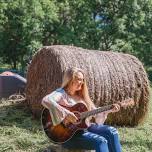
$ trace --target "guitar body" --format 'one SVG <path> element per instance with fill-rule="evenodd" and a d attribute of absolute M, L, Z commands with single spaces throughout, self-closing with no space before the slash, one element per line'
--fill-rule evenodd
<path fill-rule="evenodd" d="M 55 143 L 61 144 L 69 140 L 75 133 L 78 130 L 86 129 L 88 127 L 85 122 L 85 119 L 80 120 L 79 117 L 80 117 L 80 113 L 88 111 L 87 107 L 82 103 L 78 103 L 73 106 L 69 107 L 62 106 L 72 112 L 76 115 L 78 119 L 77 123 L 73 124 L 71 123 L 65 126 L 62 121 L 60 124 L 54 126 L 52 122 L 52 121 L 49 110 L 48 109 L 44 109 L 42 112 L 42 119 L 41 117 L 42 124 L 44 131 L 51 141 Z"/>
<path fill-rule="evenodd" d="M 63 122 L 65 122 L 64 121 L 57 125 L 53 125 L 49 110 L 47 109 L 45 109 L 43 110 L 41 119 L 43 128 L 46 134 L 52 142 L 56 143 L 61 144 L 69 140 L 75 133 L 78 130 L 86 129 L 88 127 L 86 123 L 85 122 L 85 118 L 92 115 L 103 112 L 108 110 L 113 109 L 113 105 L 109 105 L 101 107 L 98 108 L 90 111 L 88 111 L 87 107 L 82 103 L 78 103 L 71 107 L 60 105 L 62 106 L 68 110 L 72 112 L 77 116 L 78 120 L 75 124 L 73 124 L 71 123 L 65 126 Z M 129 99 L 122 101 L 118 103 L 121 107 L 132 106 L 134 105 L 134 102 L 132 98 L 129 98 Z"/>

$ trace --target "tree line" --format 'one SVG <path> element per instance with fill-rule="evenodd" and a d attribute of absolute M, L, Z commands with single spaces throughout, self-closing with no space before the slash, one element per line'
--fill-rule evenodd
<path fill-rule="evenodd" d="M 39 48 L 45 45 L 54 45 L 59 44 L 72 45 L 90 49 L 105 51 L 114 51 L 132 54 L 139 58 L 143 62 L 146 67 L 152 65 L 152 0 L 92 0 L 29 0 L 1 0 L 0 5 L 0 62 L 10 64 L 12 68 L 17 69 L 20 67 L 25 68 L 27 62 Z"/>

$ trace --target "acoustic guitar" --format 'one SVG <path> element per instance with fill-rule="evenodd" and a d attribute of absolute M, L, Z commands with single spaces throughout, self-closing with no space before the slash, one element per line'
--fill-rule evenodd
<path fill-rule="evenodd" d="M 78 119 L 79 120 L 75 123 L 70 123 L 67 125 L 63 124 L 64 120 L 60 123 L 56 125 L 53 125 L 53 124 L 50 113 L 48 109 L 44 108 L 42 112 L 41 119 L 42 126 L 44 131 L 51 141 L 52 142 L 57 144 L 61 144 L 66 142 L 67 141 L 72 138 L 76 131 L 85 129 L 88 127 L 85 121 L 86 118 L 93 115 L 109 110 L 113 108 L 113 105 L 109 105 L 101 107 L 98 108 L 94 110 L 88 111 L 87 107 L 82 103 L 78 103 L 73 106 L 69 107 L 70 106 L 66 107 L 65 106 L 63 107 L 70 111 L 74 113 Z M 133 99 L 129 98 L 129 99 L 116 103 L 120 105 L 120 107 L 124 107 L 133 106 L 134 104 L 134 103 Z"/>

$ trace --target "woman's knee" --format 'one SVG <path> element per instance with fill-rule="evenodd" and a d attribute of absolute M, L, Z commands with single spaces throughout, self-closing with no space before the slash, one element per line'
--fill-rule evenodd
<path fill-rule="evenodd" d="M 118 132 L 116 128 L 115 127 L 106 125 L 105 130 L 107 132 L 111 134 L 117 134 Z"/>
<path fill-rule="evenodd" d="M 92 142 L 99 144 L 107 144 L 107 141 L 104 137 L 97 134 L 91 133 L 92 132 L 87 132 L 82 135 L 86 137 L 91 140 L 92 140 Z"/>

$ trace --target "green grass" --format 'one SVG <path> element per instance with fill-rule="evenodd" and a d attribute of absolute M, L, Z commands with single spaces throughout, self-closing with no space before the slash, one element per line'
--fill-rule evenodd
<path fill-rule="evenodd" d="M 128 128 L 130 127 L 124 127 L 117 129 L 119 130 L 119 134 L 121 139 L 121 141 L 123 148 L 123 152 L 152 152 L 152 94 L 151 97 L 149 105 L 149 110 L 148 114 L 143 123 L 139 125 L 136 127 Z M 152 88 L 151 90 L 151 95 L 152 93 Z"/>
<path fill-rule="evenodd" d="M 40 121 L 38 121 L 34 120 L 30 112 L 26 106 L 15 103 L 8 102 L 7 100 L 1 100 L 0 103 L 0 152 L 41 152 L 49 146 L 49 142 L 47 138 L 42 130 L 41 126 Z M 150 104 L 150 109 L 146 121 L 145 119 L 144 123 L 136 127 L 128 128 L 130 127 L 122 127 L 118 128 L 119 133 L 123 150 L 123 152 L 152 152 L 152 98 Z"/>
<path fill-rule="evenodd" d="M 27 108 L 27 107 L 22 105 L 11 103 L 5 100 L 1 100 L 0 107 L 0 152 L 6 152 L 4 151 L 11 152 L 28 152 L 26 151 L 33 152 L 39 152 L 46 148 L 49 144 L 49 142 L 42 130 L 40 122 L 33 119 L 30 112 Z"/>

